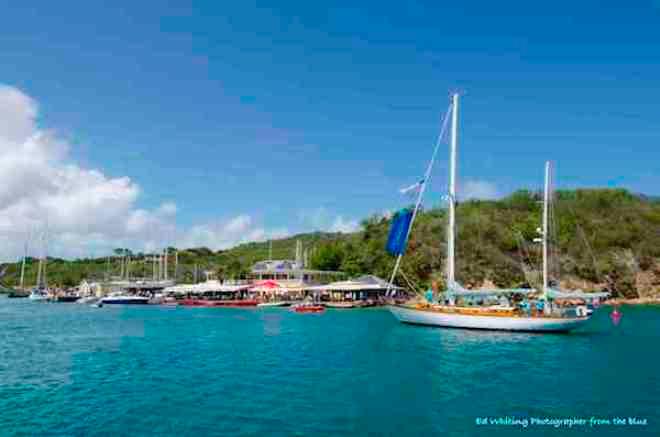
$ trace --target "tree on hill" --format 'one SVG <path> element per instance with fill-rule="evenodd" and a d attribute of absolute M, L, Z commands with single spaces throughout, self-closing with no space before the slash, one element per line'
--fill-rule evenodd
<path fill-rule="evenodd" d="M 657 290 L 660 295 L 660 201 L 632 194 L 624 190 L 600 189 L 581 189 L 577 190 L 561 190 L 556 193 L 553 242 L 558 250 L 553 269 L 560 279 L 573 281 L 581 288 L 608 288 L 622 296 L 632 297 Z M 541 222 L 540 193 L 521 189 L 500 200 L 470 200 L 460 203 L 457 209 L 457 279 L 466 286 L 478 287 L 486 281 L 504 287 L 537 281 L 541 258 L 540 247 L 533 242 Z M 310 268 L 345 271 L 351 276 L 371 274 L 388 279 L 395 260 L 384 250 L 391 219 L 378 214 L 364 220 L 360 231 L 350 234 L 316 232 L 273 241 L 273 258 L 294 258 L 297 241 L 301 241 L 310 254 Z M 446 260 L 446 211 L 441 208 L 421 210 L 411 234 L 401 270 L 418 289 L 428 287 L 433 280 L 443 280 Z M 208 270 L 225 279 L 245 277 L 254 263 L 268 257 L 268 242 L 251 242 L 217 252 L 205 247 L 178 250 L 181 280 L 192 281 L 195 269 L 199 272 Z M 49 259 L 48 275 L 49 283 L 69 284 L 91 276 L 101 276 L 105 269 L 105 258 L 70 261 Z M 11 287 L 19 282 L 20 262 L 4 264 L 7 268 L 3 281 Z M 26 284 L 34 284 L 39 260 L 28 258 L 26 264 Z M 151 275 L 151 266 L 142 262 L 131 262 L 131 276 Z M 133 253 L 128 248 L 117 248 L 112 252 L 119 257 Z M 639 280 L 640 275 L 648 276 L 645 287 Z M 397 285 L 408 286 L 399 277 Z M 120 270 L 115 262 L 114 274 Z"/>

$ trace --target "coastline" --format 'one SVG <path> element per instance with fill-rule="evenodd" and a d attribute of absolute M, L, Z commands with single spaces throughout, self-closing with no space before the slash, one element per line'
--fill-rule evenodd
<path fill-rule="evenodd" d="M 660 297 L 643 297 L 638 298 L 631 298 L 627 299 L 625 298 L 621 298 L 609 299 L 603 302 L 603 305 L 660 305 Z"/>

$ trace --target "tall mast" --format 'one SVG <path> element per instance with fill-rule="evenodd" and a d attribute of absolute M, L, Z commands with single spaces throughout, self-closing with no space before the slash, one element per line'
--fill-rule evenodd
<path fill-rule="evenodd" d="M 123 280 L 124 276 L 124 260 L 123 249 L 121 250 L 120 263 L 120 272 L 119 277 L 120 275 L 120 280 Z"/>
<path fill-rule="evenodd" d="M 44 288 L 48 288 L 47 276 L 47 272 L 48 250 L 48 238 L 47 229 L 44 235 L 44 254 L 42 272 L 41 279 L 44 285 Z"/>
<path fill-rule="evenodd" d="M 42 258 L 39 258 L 37 270 L 36 287 L 37 288 L 39 288 L 41 283 L 41 278 L 42 262 L 43 262 Z"/>
<path fill-rule="evenodd" d="M 437 154 L 441 144 L 444 138 L 449 118 L 450 112 L 453 112 L 452 106 L 453 102 L 449 106 L 449 107 L 443 118 L 441 129 L 436 141 L 431 158 L 429 162 L 423 179 L 417 193 L 417 198 L 406 236 L 406 242 L 411 232 L 414 222 L 421 205 L 426 188 L 430 180 Z M 386 296 L 389 296 L 392 289 L 394 280 L 399 269 L 403 255 L 403 253 L 399 253 L 392 271 L 386 292 Z M 313 245 L 310 256 L 314 257 L 315 247 Z"/>
<path fill-rule="evenodd" d="M 42 244 L 41 251 L 41 255 L 39 259 L 37 271 L 36 286 L 36 288 L 42 288 L 43 276 L 43 261 L 45 254 L 45 237 L 43 233 L 41 236 Z"/>
<path fill-rule="evenodd" d="M 455 217 L 456 195 L 456 158 L 457 152 L 458 120 L 459 96 L 457 92 L 452 95 L 452 116 L 451 137 L 450 160 L 449 202 L 449 226 L 447 240 L 447 248 L 448 252 L 447 257 L 448 262 L 447 267 L 447 274 L 448 286 L 452 286 L 455 281 Z"/>
<path fill-rule="evenodd" d="M 165 249 L 164 250 L 164 278 L 162 279 L 167 280 L 168 278 L 168 248 L 167 248 Z"/>
<path fill-rule="evenodd" d="M 175 255 L 175 261 L 174 278 L 175 283 L 178 279 L 178 249 L 176 249 L 174 253 Z"/>
<path fill-rule="evenodd" d="M 22 261 L 21 269 L 20 282 L 20 289 L 24 289 L 24 285 L 25 267 L 28 248 L 28 245 L 27 240 L 24 245 L 24 255 Z"/>
<path fill-rule="evenodd" d="M 543 242 L 542 240 L 543 248 L 543 281 L 542 290 L 544 294 L 547 292 L 548 282 L 548 227 L 549 205 L 549 188 L 550 166 L 550 162 L 546 160 L 545 167 L 544 201 L 543 212 L 543 229 L 542 234 Z"/>

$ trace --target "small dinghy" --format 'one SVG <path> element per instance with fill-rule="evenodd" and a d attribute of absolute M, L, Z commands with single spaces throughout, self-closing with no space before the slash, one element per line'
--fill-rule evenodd
<path fill-rule="evenodd" d="M 292 307 L 293 311 L 297 313 L 321 313 L 325 311 L 325 307 L 322 305 L 314 303 L 300 303 Z"/>

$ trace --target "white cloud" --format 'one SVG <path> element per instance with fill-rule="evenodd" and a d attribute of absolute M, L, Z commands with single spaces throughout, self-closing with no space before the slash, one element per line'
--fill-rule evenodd
<path fill-rule="evenodd" d="M 39 107 L 34 100 L 16 88 L 0 85 L 0 243 L 3 250 L 0 259 L 11 260 L 21 255 L 24 241 L 30 240 L 31 254 L 38 255 L 42 250 L 41 236 L 47 229 L 49 255 L 71 257 L 105 253 L 115 247 L 129 247 L 135 250 L 154 250 L 167 244 L 203 245 L 214 249 L 225 248 L 241 242 L 264 239 L 289 234 L 287 229 L 267 231 L 246 215 L 239 215 L 223 223 L 198 225 L 177 232 L 174 224 L 178 206 L 169 200 L 153 210 L 138 208 L 140 187 L 128 177 L 109 177 L 100 170 L 84 168 L 74 162 L 69 155 L 70 145 L 55 133 L 38 126 Z"/>
<path fill-rule="evenodd" d="M 176 215 L 177 209 L 177 205 L 173 202 L 165 202 L 158 208 L 157 213 L 161 215 L 166 217 L 168 216 L 172 216 Z"/>
<path fill-rule="evenodd" d="M 500 197 L 500 195 L 495 184 L 487 181 L 479 180 L 468 180 L 462 184 L 459 196 L 462 200 L 474 199 L 491 200 Z"/>
<path fill-rule="evenodd" d="M 43 247 L 39 237 L 47 230 L 49 255 L 61 257 L 100 256 L 117 247 L 127 247 L 137 251 L 156 251 L 168 244 L 183 247 L 205 246 L 214 250 L 225 249 L 240 243 L 285 237 L 292 234 L 289 228 L 267 229 L 249 214 L 240 214 L 222 221 L 191 225 L 185 228 L 175 226 L 178 209 L 174 202 L 166 201 L 151 210 L 139 207 L 140 186 L 128 177 L 110 177 L 100 169 L 82 167 L 70 157 L 70 144 L 54 132 L 43 128 L 38 124 L 39 110 L 38 103 L 15 87 L 0 85 L 0 248 L 0 260 L 11 261 L 22 255 L 24 241 L 30 240 L 30 255 L 40 255 Z M 329 212 L 322 207 L 299 214 L 299 226 L 303 230 L 322 230 L 338 232 L 353 232 L 359 228 L 358 222 Z"/>
<path fill-rule="evenodd" d="M 346 218 L 341 215 L 335 215 L 323 206 L 312 209 L 299 211 L 298 216 L 300 222 L 305 230 L 316 231 L 339 232 L 348 233 L 358 231 L 360 227 L 359 222 L 356 220 Z"/>
<path fill-rule="evenodd" d="M 162 205 L 162 211 L 150 211 L 136 208 L 135 204 L 140 192 L 139 187 L 127 177 L 110 178 L 99 170 L 82 168 L 69 158 L 69 144 L 52 132 L 37 126 L 38 106 L 34 100 L 15 88 L 0 85 L 0 234 L 5 240 L 5 251 L 1 258 L 15 257 L 28 234 L 40 234 L 48 230 L 50 251 L 60 256 L 78 255 L 89 251 L 90 238 L 97 244 L 111 246 L 145 232 L 166 232 L 170 226 L 165 219 L 174 206 L 170 203 Z"/>
<path fill-rule="evenodd" d="M 341 216 L 337 216 L 332 224 L 329 229 L 330 233 L 331 232 L 352 233 L 358 231 L 360 227 L 358 220 L 346 220 Z"/>
<path fill-rule="evenodd" d="M 224 222 L 209 223 L 200 225 L 196 225 L 181 234 L 178 239 L 177 244 L 180 247 L 206 247 L 216 250 L 229 248 L 237 244 L 270 239 L 282 238 L 290 235 L 290 232 L 285 228 L 268 231 L 262 226 L 255 224 L 253 219 L 248 215 L 242 214 Z"/>

